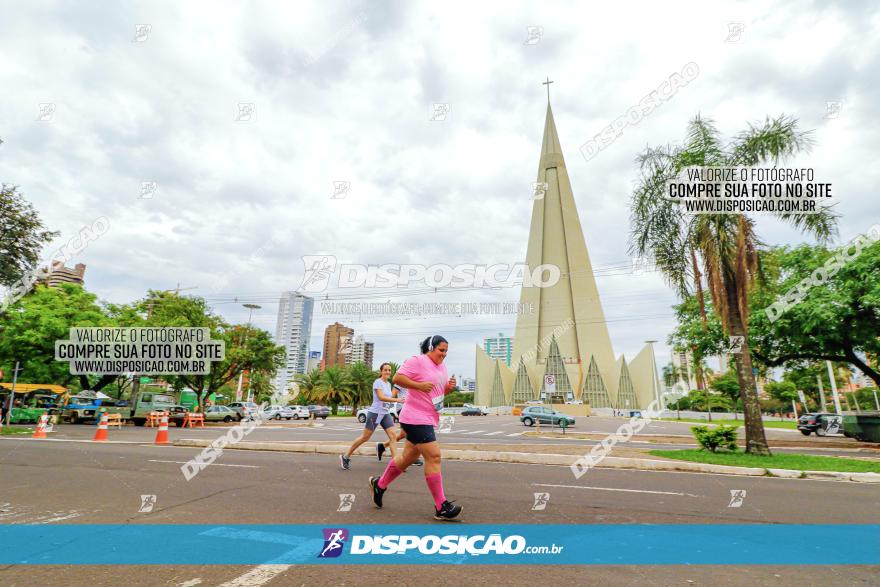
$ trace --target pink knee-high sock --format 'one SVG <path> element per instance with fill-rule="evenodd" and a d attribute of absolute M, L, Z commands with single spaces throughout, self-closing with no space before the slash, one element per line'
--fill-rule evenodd
<path fill-rule="evenodd" d="M 443 488 L 442 475 L 441 473 L 430 474 L 425 476 L 425 480 L 432 495 L 434 500 L 436 509 L 439 509 L 446 500 Z"/>
<path fill-rule="evenodd" d="M 386 468 L 386 469 L 378 482 L 378 486 L 382 489 L 386 489 L 391 482 L 403 473 L 396 465 L 392 458 Z"/>

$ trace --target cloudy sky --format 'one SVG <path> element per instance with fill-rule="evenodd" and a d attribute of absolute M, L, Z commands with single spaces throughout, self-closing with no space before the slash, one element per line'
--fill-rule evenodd
<path fill-rule="evenodd" d="M 768 115 L 790 114 L 815 133 L 816 148 L 791 163 L 815 168 L 818 180 L 832 183 L 844 241 L 880 222 L 877 107 L 880 98 L 880 13 L 873 3 L 740 2 L 706 3 L 420 2 L 33 2 L 5 11 L 0 24 L 0 139 L 0 181 L 18 185 L 51 228 L 63 232 L 46 255 L 102 215 L 111 228 L 74 260 L 88 264 L 87 288 L 110 302 L 132 301 L 150 289 L 189 288 L 230 321 L 246 321 L 245 301 L 262 304 L 253 322 L 273 332 L 279 292 L 301 286 L 304 255 L 333 255 L 342 263 L 516 263 L 524 260 L 546 103 L 544 77 L 553 79 L 551 99 L 574 192 L 616 353 L 632 357 L 647 339 L 667 340 L 675 297 L 656 274 L 632 275 L 628 250 L 628 202 L 636 176 L 634 156 L 646 146 L 680 141 L 687 120 L 698 113 L 713 118 L 727 137 Z M 320 313 L 313 321 L 311 347 L 320 350 L 324 326 L 339 319 L 376 343 L 376 360 L 405 360 L 428 333 L 443 333 L 451 341 L 450 371 L 473 376 L 475 344 L 494 332 L 513 333 L 514 316 L 444 317 L 379 321 Z M 577 149 L 690 61 L 699 65 L 699 76 L 588 162 Z M 430 294 L 397 299 L 426 302 L 517 301 L 518 288 L 497 291 Z M 771 218 L 760 221 L 760 233 L 768 244 L 801 243 L 801 235 Z M 357 301 L 385 301 L 389 292 L 361 292 Z M 430 120 L 435 103 L 449 105 L 445 120 Z M 335 182 L 349 182 L 344 197 L 334 197 Z M 660 365 L 669 359 L 663 343 L 656 350 Z"/>

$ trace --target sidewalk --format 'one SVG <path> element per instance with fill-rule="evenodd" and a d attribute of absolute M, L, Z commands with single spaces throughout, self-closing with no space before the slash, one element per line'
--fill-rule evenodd
<path fill-rule="evenodd" d="M 875 483 L 880 483 L 880 473 L 859 473 L 753 468 L 699 463 L 666 459 L 659 457 L 643 458 L 645 452 L 639 449 L 625 448 L 615 449 L 613 454 L 622 456 L 607 457 L 598 464 L 597 468 L 612 468 L 663 471 L 675 471 L 718 474 L 830 480 Z M 442 458 L 452 460 L 551 465 L 571 467 L 577 459 L 585 454 L 583 447 L 564 445 L 547 446 L 445 444 Z M 272 451 L 325 454 L 340 454 L 350 444 L 346 442 L 263 442 L 243 441 L 233 445 L 227 445 L 224 449 Z M 173 446 L 201 448 L 210 446 L 211 440 L 191 439 L 181 439 L 174 441 Z M 375 456 L 375 445 L 359 447 L 356 455 Z"/>

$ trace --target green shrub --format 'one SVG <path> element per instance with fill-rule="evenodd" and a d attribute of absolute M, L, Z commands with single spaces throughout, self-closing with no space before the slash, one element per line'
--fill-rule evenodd
<path fill-rule="evenodd" d="M 691 428 L 692 433 L 702 448 L 714 453 L 720 448 L 724 448 L 730 450 L 736 450 L 737 428 L 733 426 L 721 425 L 713 428 L 705 426 L 695 426 Z"/>

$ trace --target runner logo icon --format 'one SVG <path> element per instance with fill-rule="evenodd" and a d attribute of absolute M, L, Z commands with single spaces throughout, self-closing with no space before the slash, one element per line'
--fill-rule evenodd
<path fill-rule="evenodd" d="M 323 528 L 324 544 L 322 549 L 317 558 L 333 558 L 342 555 L 345 541 L 349 538 L 349 533 L 347 529 L 339 528 Z"/>

